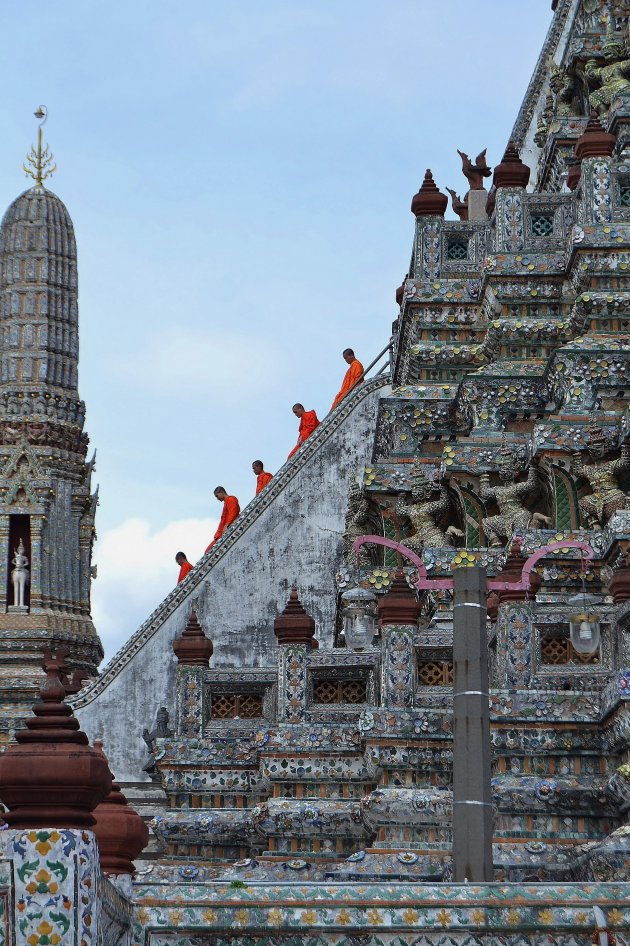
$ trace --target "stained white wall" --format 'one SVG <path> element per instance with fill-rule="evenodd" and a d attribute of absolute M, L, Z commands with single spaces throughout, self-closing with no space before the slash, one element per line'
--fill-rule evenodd
<path fill-rule="evenodd" d="M 145 777 L 141 770 L 148 757 L 141 730 L 153 727 L 158 707 L 165 705 L 174 719 L 175 675 L 176 663 L 171 644 L 183 631 L 195 598 L 200 624 L 214 643 L 213 667 L 266 666 L 275 664 L 273 620 L 286 603 L 292 584 L 297 584 L 301 601 L 316 623 L 316 634 L 322 646 L 331 646 L 336 600 L 334 577 L 341 560 L 341 545 L 349 486 L 371 458 L 379 397 L 390 393 L 390 387 L 374 381 L 357 390 L 333 416 L 323 423 L 298 455 L 299 459 L 278 473 L 268 500 L 264 492 L 243 511 L 235 527 L 235 540 L 211 567 L 203 562 L 181 589 L 176 589 L 74 702 L 76 714 L 90 739 L 101 738 L 113 772 L 120 781 L 137 781 Z"/>

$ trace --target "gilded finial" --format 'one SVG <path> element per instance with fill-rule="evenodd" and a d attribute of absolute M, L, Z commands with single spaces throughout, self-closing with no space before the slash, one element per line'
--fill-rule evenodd
<path fill-rule="evenodd" d="M 42 128 L 46 121 L 48 115 L 46 106 L 40 105 L 33 115 L 39 120 L 37 150 L 33 145 L 30 152 L 26 157 L 26 163 L 23 164 L 23 168 L 27 176 L 32 177 L 38 186 L 43 186 L 43 182 L 55 172 L 56 166 L 53 162 L 53 155 L 49 152 L 48 145 L 43 146 L 42 139 Z"/>

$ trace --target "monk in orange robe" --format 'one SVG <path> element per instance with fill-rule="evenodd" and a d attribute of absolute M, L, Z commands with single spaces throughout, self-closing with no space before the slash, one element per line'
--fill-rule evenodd
<path fill-rule="evenodd" d="M 236 497 L 228 495 L 227 491 L 221 486 L 214 489 L 214 494 L 218 501 L 223 502 L 223 509 L 219 525 L 212 541 L 204 551 L 208 552 L 225 531 L 236 519 L 240 512 L 240 506 Z"/>
<path fill-rule="evenodd" d="M 349 348 L 343 351 L 343 357 L 349 367 L 344 377 L 341 388 L 335 398 L 331 407 L 331 412 L 351 390 L 355 386 L 363 379 L 364 370 L 362 365 L 356 358 L 352 349 Z"/>
<path fill-rule="evenodd" d="M 264 471 L 263 461 L 257 460 L 252 463 L 253 471 L 257 478 L 256 495 L 258 495 L 271 480 L 273 478 L 272 474 Z"/>
<path fill-rule="evenodd" d="M 297 403 L 293 406 L 292 410 L 296 417 L 300 418 L 300 422 L 298 434 L 298 440 L 296 445 L 289 454 L 287 459 L 291 458 L 305 441 L 314 431 L 319 425 L 319 421 L 314 410 L 307 412 L 301 403 Z"/>
<path fill-rule="evenodd" d="M 180 568 L 177 584 L 181 583 L 193 568 L 192 564 L 187 559 L 186 554 L 180 551 L 176 554 L 175 559 Z"/>

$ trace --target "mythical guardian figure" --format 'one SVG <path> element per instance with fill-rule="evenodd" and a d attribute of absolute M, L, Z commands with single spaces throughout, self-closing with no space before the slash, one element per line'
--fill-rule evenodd
<path fill-rule="evenodd" d="M 622 95 L 630 96 L 630 45 L 628 33 L 624 36 L 616 32 L 614 26 L 614 17 L 610 16 L 606 40 L 603 47 L 604 57 L 604 65 L 600 60 L 592 59 L 586 62 L 585 73 L 591 91 L 589 95 L 589 101 L 591 105 L 600 115 L 608 111 L 615 99 Z"/>
<path fill-rule="evenodd" d="M 550 86 L 554 99 L 553 111 L 557 117 L 567 117 L 577 114 L 576 91 L 576 82 L 575 77 L 565 68 L 559 67 L 552 63 L 551 68 Z"/>
<path fill-rule="evenodd" d="M 551 520 L 540 513 L 532 513 L 523 506 L 523 498 L 535 492 L 539 487 L 539 474 L 535 466 L 530 466 L 527 479 L 522 482 L 515 482 L 518 471 L 510 457 L 504 456 L 499 459 L 499 471 L 500 485 L 490 487 L 489 474 L 481 474 L 479 495 L 485 501 L 495 501 L 499 508 L 499 514 L 482 518 L 482 524 L 490 546 L 503 546 L 516 529 L 529 527 L 541 528 L 545 525 L 551 525 Z"/>
<path fill-rule="evenodd" d="M 446 488 L 441 484 L 435 484 L 419 473 L 414 478 L 414 482 L 410 492 L 411 502 L 403 495 L 398 498 L 395 509 L 400 521 L 407 520 L 411 525 L 413 534 L 403 542 L 412 551 L 419 553 L 426 547 L 441 548 L 456 544 L 456 539 L 463 539 L 464 533 L 452 525 L 444 532 L 437 523 L 448 510 L 451 504 Z"/>
<path fill-rule="evenodd" d="M 610 519 L 615 512 L 622 509 L 630 509 L 630 498 L 619 487 L 616 477 L 620 474 L 630 471 L 630 445 L 623 445 L 619 459 L 602 462 L 606 447 L 600 444 L 590 444 L 587 452 L 592 460 L 585 464 L 580 453 L 574 454 L 571 465 L 571 472 L 587 481 L 592 490 L 592 494 L 579 498 L 579 508 L 581 517 L 587 527 L 593 529 L 601 529 Z"/>
<path fill-rule="evenodd" d="M 371 505 L 361 485 L 357 483 L 353 483 L 350 488 L 348 496 L 348 505 L 345 520 L 345 527 L 343 541 L 343 556 L 345 564 L 352 569 L 356 564 L 356 556 L 352 546 L 354 542 L 360 535 L 369 534 L 373 531 L 371 519 Z M 365 546 L 360 551 L 359 564 L 373 564 L 373 550 Z"/>
<path fill-rule="evenodd" d="M 146 727 L 143 731 L 142 737 L 149 751 L 149 758 L 142 770 L 148 774 L 152 781 L 156 782 L 160 782 L 160 777 L 157 767 L 157 761 L 155 757 L 157 749 L 155 739 L 173 736 L 173 732 L 169 729 L 169 713 L 167 707 L 162 707 L 157 710 L 155 725 L 151 732 Z"/>

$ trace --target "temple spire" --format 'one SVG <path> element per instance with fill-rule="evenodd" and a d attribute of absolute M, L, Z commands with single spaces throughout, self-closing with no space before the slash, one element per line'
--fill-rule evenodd
<path fill-rule="evenodd" d="M 55 172 L 56 166 L 53 162 L 53 154 L 49 151 L 48 144 L 43 145 L 42 128 L 47 119 L 48 115 L 46 106 L 40 105 L 33 115 L 39 120 L 38 131 L 37 149 L 32 145 L 30 153 L 26 156 L 26 160 L 23 166 L 26 175 L 32 177 L 35 181 L 37 186 L 43 187 L 43 182 Z"/>

